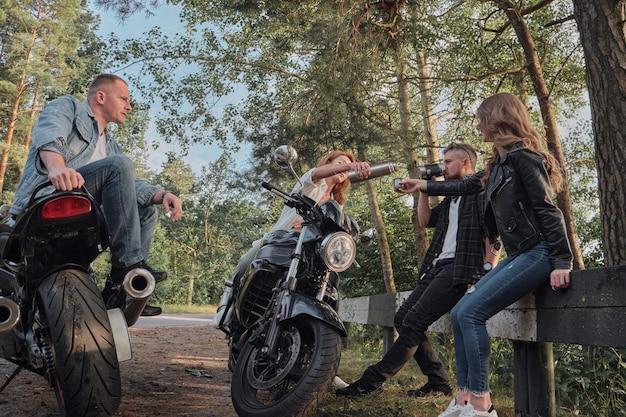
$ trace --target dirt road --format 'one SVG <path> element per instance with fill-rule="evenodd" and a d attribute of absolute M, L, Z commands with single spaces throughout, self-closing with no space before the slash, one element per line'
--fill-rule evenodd
<path fill-rule="evenodd" d="M 157 416 L 186 417 L 236 417 L 230 398 L 230 387 L 231 375 L 226 366 L 227 348 L 223 333 L 207 325 L 193 326 L 150 328 L 130 328 L 133 359 L 121 364 L 122 376 L 122 404 L 114 417 L 153 417 Z M 59 417 L 54 393 L 41 376 L 23 370 L 0 395 L 0 416 L 21 417 Z M 0 358 L 0 373 L 4 384 L 5 376 L 13 372 L 16 366 Z"/>

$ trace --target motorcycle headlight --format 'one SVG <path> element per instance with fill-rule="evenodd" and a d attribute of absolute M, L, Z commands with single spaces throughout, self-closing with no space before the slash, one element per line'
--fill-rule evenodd
<path fill-rule="evenodd" d="M 336 272 L 340 272 L 344 271 L 350 267 L 355 260 L 356 246 L 354 240 L 348 233 L 342 232 L 336 232 L 325 237 L 321 244 L 321 250 L 322 256 L 328 268 Z"/>

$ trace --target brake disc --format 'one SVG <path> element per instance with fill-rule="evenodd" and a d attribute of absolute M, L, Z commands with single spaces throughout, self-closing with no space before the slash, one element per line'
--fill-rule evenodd
<path fill-rule="evenodd" d="M 281 332 L 281 339 L 279 343 L 278 354 L 275 359 L 269 357 L 257 349 L 248 362 L 247 367 L 247 377 L 248 381 L 252 387 L 258 390 L 266 390 L 276 385 L 287 377 L 299 357 L 301 346 L 301 337 L 297 328 L 290 326 Z"/>

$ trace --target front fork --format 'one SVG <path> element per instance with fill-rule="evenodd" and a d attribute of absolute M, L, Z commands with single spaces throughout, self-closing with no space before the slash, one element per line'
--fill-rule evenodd
<path fill-rule="evenodd" d="M 298 280 L 296 276 L 300 262 L 302 258 L 302 253 L 303 243 L 309 227 L 306 223 L 304 223 L 297 242 L 287 275 L 286 280 L 281 284 L 280 288 L 274 290 L 279 292 L 276 301 L 275 308 L 271 308 L 273 317 L 268 317 L 270 323 L 264 346 L 260 349 L 263 355 L 275 356 L 279 339 L 281 323 L 289 313 L 289 299 L 291 292 L 296 290 Z"/>
<path fill-rule="evenodd" d="M 282 321 L 287 317 L 289 304 L 288 298 L 291 293 L 288 289 L 280 290 L 276 302 L 276 308 L 273 309 L 272 317 L 268 317 L 269 321 L 269 326 L 264 345 L 260 350 L 264 356 L 268 356 L 275 357 L 279 339 L 279 336 L 281 332 Z"/>

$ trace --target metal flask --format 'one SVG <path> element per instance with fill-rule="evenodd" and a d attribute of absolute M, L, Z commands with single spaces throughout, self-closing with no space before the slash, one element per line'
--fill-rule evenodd
<path fill-rule="evenodd" d="M 398 170 L 398 164 L 393 162 L 388 162 L 371 166 L 371 173 L 369 177 L 365 179 L 359 178 L 356 177 L 356 173 L 353 171 L 348 171 L 348 177 L 352 183 L 357 183 L 366 180 L 377 178 L 383 176 L 388 175 Z"/>

